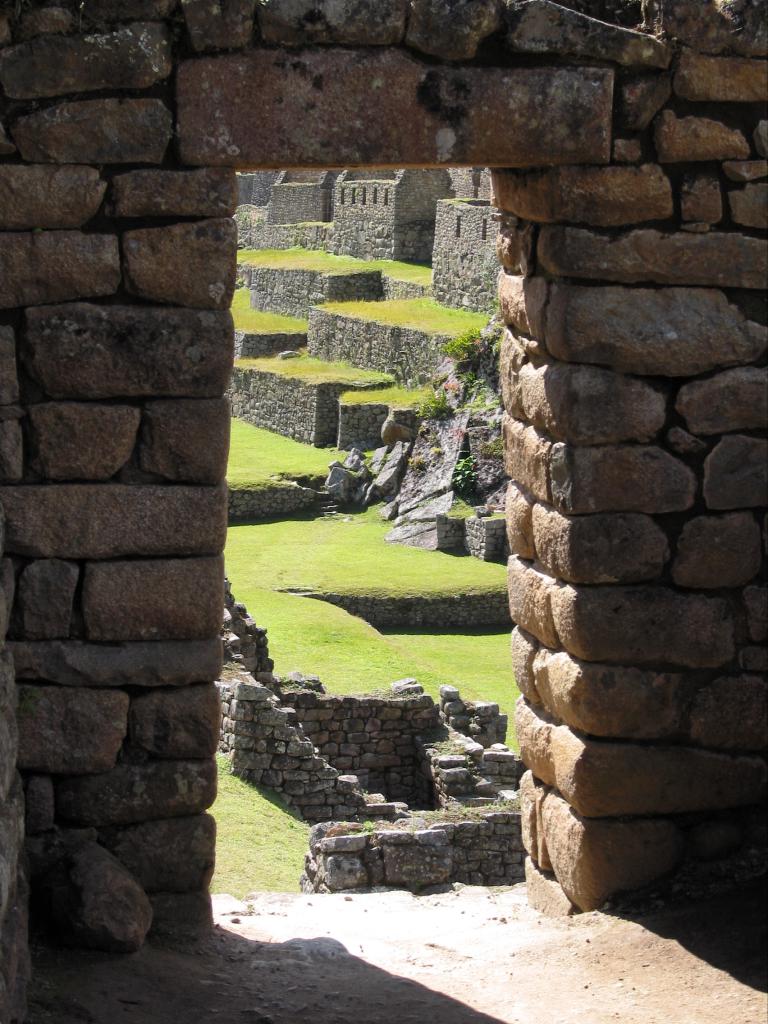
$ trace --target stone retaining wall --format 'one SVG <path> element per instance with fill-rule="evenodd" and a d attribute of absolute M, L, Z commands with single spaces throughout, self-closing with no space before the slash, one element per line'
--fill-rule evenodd
<path fill-rule="evenodd" d="M 378 300 L 383 296 L 380 271 L 362 271 L 345 274 L 331 274 L 315 271 L 262 267 L 249 267 L 247 281 L 251 296 L 251 306 L 256 309 L 302 318 L 308 317 L 313 306 L 324 302 L 362 300 Z"/>
<path fill-rule="evenodd" d="M 380 403 L 364 404 L 347 404 L 339 402 L 339 421 L 336 447 L 341 450 L 357 448 L 365 452 L 381 446 L 381 429 L 389 413 L 389 406 Z"/>
<path fill-rule="evenodd" d="M 304 595 L 332 603 L 365 620 L 378 629 L 384 629 L 398 626 L 457 629 L 508 626 L 510 622 L 507 596 L 503 593 L 495 594 L 460 594 L 438 597 L 425 596 L 401 597 L 324 593 L 308 593 Z"/>
<path fill-rule="evenodd" d="M 324 497 L 320 491 L 294 482 L 287 481 L 282 483 L 256 489 L 247 489 L 229 488 L 228 503 L 228 519 L 230 523 L 286 518 L 298 512 L 316 508 Z"/>
<path fill-rule="evenodd" d="M 277 182 L 272 186 L 267 218 L 269 224 L 295 224 L 311 222 L 329 222 L 331 209 L 331 191 L 314 182 Z"/>
<path fill-rule="evenodd" d="M 444 200 L 438 203 L 433 256 L 433 294 L 437 301 L 445 305 L 482 311 L 492 311 L 496 303 L 496 281 L 498 274 L 498 258 L 496 252 L 497 227 L 494 221 L 495 210 L 490 204 L 477 200 Z"/>
<path fill-rule="evenodd" d="M 240 235 L 239 243 L 241 248 L 272 249 L 284 250 L 296 247 L 313 250 L 324 250 L 328 248 L 333 229 L 333 223 L 283 224 L 272 224 L 267 221 L 264 210 L 257 216 L 251 216 L 246 223 L 245 231 Z"/>
<path fill-rule="evenodd" d="M 229 392 L 233 416 L 252 424 L 317 447 L 335 445 L 338 433 L 338 400 L 340 393 L 350 389 L 350 384 L 310 383 L 276 373 L 235 366 Z"/>
<path fill-rule="evenodd" d="M 509 554 L 509 550 L 504 519 L 471 516 L 465 520 L 465 543 L 468 553 L 474 557 L 486 561 L 505 562 Z"/>
<path fill-rule="evenodd" d="M 423 285 L 416 282 L 403 281 L 393 278 L 382 272 L 382 298 L 385 300 L 392 300 L 430 297 L 432 293 L 431 285 Z"/>
<path fill-rule="evenodd" d="M 443 357 L 442 349 L 447 337 L 337 314 L 316 307 L 309 311 L 308 350 L 311 355 L 330 361 L 342 360 L 356 366 L 393 374 L 399 382 L 408 384 L 425 383 L 430 379 Z"/>
<path fill-rule="evenodd" d="M 405 889 L 413 892 L 457 882 L 465 884 L 494 886 L 515 884 L 524 878 L 523 853 L 520 813 L 512 810 L 499 810 L 483 814 L 479 819 L 439 821 L 429 826 L 417 816 L 396 826 L 365 832 L 357 832 L 328 823 L 313 827 L 301 882 L 302 892 L 361 892 L 384 889 Z"/>
<path fill-rule="evenodd" d="M 298 332 L 267 334 L 256 334 L 243 331 L 235 331 L 235 359 L 250 357 L 255 358 L 274 355 L 281 352 L 290 350 L 294 351 L 307 346 L 307 335 Z"/>

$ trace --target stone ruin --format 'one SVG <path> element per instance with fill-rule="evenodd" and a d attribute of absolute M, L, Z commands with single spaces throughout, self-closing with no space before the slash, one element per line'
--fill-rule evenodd
<path fill-rule="evenodd" d="M 0 691 L 0 1018 L 16 1022 L 25 1016 L 27 881 L 22 852 L 25 812 L 30 850 L 39 846 L 40 821 L 57 835 L 47 873 L 70 911 L 63 924 L 80 927 L 83 890 L 121 881 L 136 907 L 133 945 L 151 929 L 186 933 L 211 926 L 207 884 L 213 857 L 213 760 L 219 725 L 212 684 L 220 675 L 221 552 L 225 534 L 226 391 L 234 348 L 229 306 L 235 281 L 235 169 L 491 166 L 499 233 L 505 445 L 509 477 L 510 597 L 516 677 L 523 692 L 515 723 L 527 771 L 520 783 L 528 894 L 535 906 L 569 913 L 666 879 L 687 862 L 760 846 L 765 790 L 765 313 L 758 294 L 766 282 L 766 14 L 763 0 L 666 0 L 645 4 L 613 2 L 382 0 L 323 5 L 324 17 L 307 23 L 286 0 L 253 1 L 88 0 L 55 11 L 34 3 L 0 13 L 0 498 L 4 509 L 1 623 L 16 623 L 3 652 Z"/>

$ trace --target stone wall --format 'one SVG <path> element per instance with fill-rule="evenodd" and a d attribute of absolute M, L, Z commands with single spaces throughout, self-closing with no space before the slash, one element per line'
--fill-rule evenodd
<path fill-rule="evenodd" d="M 287 518 L 296 513 L 316 508 L 324 498 L 319 490 L 293 482 L 287 481 L 282 483 L 255 489 L 239 488 L 229 488 L 228 505 L 228 518 L 230 523 L 239 522 L 250 522 L 269 519 Z"/>
<path fill-rule="evenodd" d="M 21 725 L 20 761 L 43 821 L 61 831 L 97 828 L 97 857 L 113 856 L 132 877 L 134 945 L 148 926 L 147 891 L 155 929 L 211 924 L 206 886 L 214 841 L 206 809 L 216 789 L 207 719 L 197 717 L 218 674 L 221 567 L 226 519 L 226 417 L 221 414 L 232 351 L 231 297 L 236 274 L 236 179 L 227 167 L 487 166 L 541 170 L 496 176 L 496 204 L 508 213 L 498 245 L 505 271 L 500 298 L 510 329 L 504 349 L 508 469 L 519 485 L 510 515 L 518 680 L 525 692 L 517 730 L 530 769 L 524 815 L 532 897 L 551 880 L 581 909 L 668 873 L 695 844 L 690 816 L 724 848 L 721 814 L 732 813 L 729 842 L 753 842 L 750 813 L 764 799 L 762 602 L 764 421 L 757 422 L 765 349 L 764 318 L 754 294 L 765 284 L 765 3 L 735 6 L 677 0 L 646 6 L 649 23 L 641 33 L 546 3 L 479 8 L 357 3 L 335 18 L 306 22 L 284 5 L 187 1 L 176 19 L 173 3 L 140 4 L 145 23 L 125 20 L 139 5 L 86 4 L 59 35 L 42 33 L 27 9 L 0 15 L 0 291 L 3 406 L 0 498 L 6 513 L 6 549 L 20 571 L 13 615 L 30 635 L 9 644 L 26 705 L 42 709 Z M 191 832 L 200 838 L 193 871 L 178 871 Z M 70 849 L 61 859 L 69 876 L 90 852 Z M 371 81 L 384 83 L 371 105 Z"/>
<path fill-rule="evenodd" d="M 307 346 L 307 335 L 295 332 L 285 333 L 256 334 L 243 331 L 235 331 L 235 346 L 234 351 L 235 359 L 246 358 L 259 358 L 265 356 L 271 356 L 287 350 L 294 351 Z"/>
<path fill-rule="evenodd" d="M 237 175 L 238 197 L 238 207 L 246 205 L 258 207 L 266 207 L 270 200 L 272 187 L 279 175 L 279 171 L 257 171 L 259 172 L 242 173 Z"/>
<path fill-rule="evenodd" d="M 461 816 L 430 824 L 416 815 L 395 825 L 364 832 L 328 823 L 315 826 L 310 835 L 310 846 L 301 883 L 303 893 L 360 892 L 384 889 L 404 889 L 415 892 L 456 882 L 473 885 L 500 886 L 520 882 L 524 876 L 520 812 L 501 809 L 463 820 Z"/>
<path fill-rule="evenodd" d="M 310 354 L 324 360 L 333 361 L 342 360 L 356 366 L 391 373 L 402 383 L 424 383 L 430 379 L 442 358 L 442 348 L 447 340 L 445 336 L 427 333 L 407 328 L 378 323 L 371 320 L 354 318 L 315 307 L 309 312 L 308 350 Z"/>
<path fill-rule="evenodd" d="M 496 518 L 471 516 L 465 520 L 465 545 L 469 554 L 481 560 L 500 562 L 506 561 L 509 553 L 505 524 L 503 518 Z"/>
<path fill-rule="evenodd" d="M 284 690 L 283 702 L 295 710 L 297 720 L 322 757 L 340 771 L 358 776 L 365 791 L 383 794 L 388 801 L 402 801 L 416 807 L 430 806 L 431 794 L 420 769 L 420 753 L 417 738 L 439 724 L 439 711 L 431 697 L 422 693 L 414 695 L 378 697 L 374 695 L 341 696 L 305 691 Z"/>
<path fill-rule="evenodd" d="M 493 219 L 495 211 L 489 203 L 478 200 L 444 200 L 438 203 L 433 254 L 433 294 L 437 301 L 445 305 L 482 311 L 491 311 L 497 301 L 496 282 L 498 271 L 498 258 L 496 254 L 497 227 Z"/>
<path fill-rule="evenodd" d="M 363 271 L 346 274 L 328 274 L 315 271 L 297 270 L 263 267 L 250 267 L 247 272 L 247 283 L 251 293 L 251 304 L 252 308 L 303 318 L 308 316 L 312 307 L 322 302 L 361 300 L 376 300 L 382 297 L 381 274 L 377 271 Z"/>
<path fill-rule="evenodd" d="M 341 393 L 351 389 L 349 384 L 324 383 L 318 384 L 276 373 L 235 365 L 229 392 L 233 416 L 252 424 L 318 447 L 335 445 L 338 433 L 338 398 Z"/>
<path fill-rule="evenodd" d="M 244 226 L 240 231 L 239 242 L 241 248 L 268 249 L 276 249 L 283 250 L 297 247 L 313 250 L 323 250 L 328 248 L 334 225 L 320 223 L 298 224 L 272 224 L 267 221 L 263 210 L 259 210 L 258 215 L 252 214 L 246 219 L 244 215 L 238 215 Z"/>
<path fill-rule="evenodd" d="M 425 595 L 394 597 L 375 595 L 315 593 L 305 595 L 332 603 L 365 620 L 378 629 L 383 629 L 400 626 L 434 628 L 444 626 L 449 629 L 474 628 L 509 625 L 510 620 L 507 596 L 502 593 L 475 594 L 467 593 L 436 597 Z"/>

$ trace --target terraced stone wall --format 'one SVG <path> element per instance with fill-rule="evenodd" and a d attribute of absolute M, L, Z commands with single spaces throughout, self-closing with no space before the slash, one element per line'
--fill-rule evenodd
<path fill-rule="evenodd" d="M 567 893 L 567 906 L 590 907 L 675 869 L 686 854 L 754 842 L 750 813 L 765 796 L 762 600 L 764 420 L 757 421 L 765 354 L 764 315 L 755 295 L 765 282 L 765 3 L 668 0 L 648 6 L 645 31 L 632 31 L 637 4 L 620 7 L 622 28 L 540 0 L 518 5 L 485 0 L 462 6 L 428 0 L 328 4 L 321 19 L 305 19 L 300 3 L 196 0 L 68 0 L 55 15 L 36 4 L 3 5 L 0 23 L 0 312 L 3 404 L 0 497 L 6 519 L 4 589 L 16 632 L 8 647 L 24 690 L 20 748 L 30 816 L 59 835 L 82 825 L 97 831 L 85 853 L 60 847 L 67 870 L 99 859 L 133 894 L 132 930 L 114 940 L 136 946 L 148 928 L 205 926 L 213 837 L 204 815 L 215 789 L 208 700 L 219 671 L 222 550 L 226 520 L 224 395 L 232 357 L 236 182 L 229 168 L 461 166 L 529 169 L 496 177 L 496 203 L 510 214 L 501 234 L 502 304 L 510 329 L 504 350 L 508 469 L 519 485 L 513 501 L 511 591 L 522 702 L 517 727 L 530 775 L 525 824 L 531 895 Z M 11 953 L 3 952 L 4 1001 L 22 1001 Z M 190 832 L 202 838 L 194 868 L 180 876 L 176 849 L 187 849 Z M 3 862 L 18 861 L 18 829 L 4 830 Z M 613 20 L 614 4 L 578 4 Z"/>
<path fill-rule="evenodd" d="M 436 300 L 445 305 L 482 311 L 492 311 L 496 301 L 496 281 L 498 273 L 498 258 L 496 254 L 497 226 L 494 219 L 495 210 L 486 202 L 475 200 L 469 201 L 446 200 L 438 202 L 433 255 L 433 293 Z"/>
<path fill-rule="evenodd" d="M 382 275 L 377 271 L 363 271 L 346 274 L 331 274 L 315 271 L 262 267 L 251 267 L 246 272 L 246 281 L 251 293 L 251 306 L 256 309 L 302 318 L 307 318 L 313 306 L 323 302 L 365 300 L 377 300 L 382 298 Z"/>

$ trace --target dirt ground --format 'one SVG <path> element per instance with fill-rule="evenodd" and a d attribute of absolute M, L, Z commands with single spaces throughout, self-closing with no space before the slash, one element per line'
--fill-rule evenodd
<path fill-rule="evenodd" d="M 766 889 L 763 883 L 695 905 L 676 904 L 634 920 L 593 913 L 566 920 L 544 918 L 526 906 L 524 886 L 495 890 L 466 887 L 445 894 L 416 897 L 406 893 L 314 896 L 258 894 L 241 904 L 229 897 L 215 897 L 217 929 L 212 940 L 197 950 L 182 952 L 148 947 L 130 957 L 37 948 L 29 1024 L 301 1024 L 437 1024 L 670 1024 L 763 1024 L 768 1018 L 766 996 Z"/>

